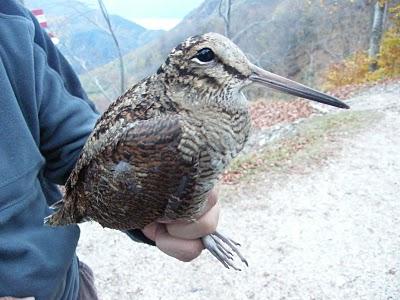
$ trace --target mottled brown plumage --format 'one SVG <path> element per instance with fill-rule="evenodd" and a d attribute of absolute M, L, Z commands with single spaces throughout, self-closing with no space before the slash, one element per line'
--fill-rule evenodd
<path fill-rule="evenodd" d="M 191 37 L 173 49 L 166 61 L 155 74 L 136 84 L 114 102 L 98 121 L 92 134 L 89 138 L 74 169 L 67 182 L 65 197 L 54 207 L 58 210 L 44 221 L 50 225 L 65 225 L 91 219 L 106 227 L 121 229 L 141 228 L 155 221 L 193 220 L 204 209 L 207 194 L 214 186 L 218 177 L 230 162 L 242 149 L 248 137 L 250 129 L 250 118 L 246 100 L 241 92 L 244 87 L 256 81 L 288 93 L 342 107 L 346 106 L 337 100 L 262 70 L 251 64 L 237 46 L 221 35 L 210 33 L 200 36 Z M 202 239 L 205 245 L 226 267 L 235 267 L 229 260 L 231 254 L 223 247 L 224 242 L 245 261 L 230 240 L 216 233 Z"/>

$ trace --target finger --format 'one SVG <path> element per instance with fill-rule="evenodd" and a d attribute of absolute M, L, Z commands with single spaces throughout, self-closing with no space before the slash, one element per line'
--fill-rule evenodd
<path fill-rule="evenodd" d="M 200 239 L 192 240 L 186 240 L 171 236 L 167 231 L 164 225 L 160 225 L 162 226 L 158 226 L 156 233 L 156 245 L 160 250 L 168 255 L 173 257 L 179 260 L 187 262 L 192 260 L 199 256 L 204 247 Z"/>
<path fill-rule="evenodd" d="M 142 229 L 143 234 L 148 238 L 151 240 L 155 241 L 156 233 L 157 227 L 158 229 L 159 224 L 155 222 L 152 223 L 146 226 Z"/>
<path fill-rule="evenodd" d="M 213 207 L 198 219 L 197 221 L 189 223 L 175 223 L 167 224 L 166 227 L 169 234 L 175 237 L 185 239 L 197 239 L 212 233 L 216 230 L 218 222 L 220 209 L 217 202 Z"/>

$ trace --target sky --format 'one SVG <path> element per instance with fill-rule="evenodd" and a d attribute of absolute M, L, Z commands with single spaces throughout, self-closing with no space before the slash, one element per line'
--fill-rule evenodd
<path fill-rule="evenodd" d="M 160 29 L 169 30 L 180 22 L 180 20 L 192 10 L 199 6 L 204 0 L 103 0 L 110 14 L 116 14 L 135 22 L 149 29 Z"/>

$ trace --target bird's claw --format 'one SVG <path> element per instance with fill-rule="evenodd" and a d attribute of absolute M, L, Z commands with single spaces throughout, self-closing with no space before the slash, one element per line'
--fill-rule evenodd
<path fill-rule="evenodd" d="M 242 270 L 234 265 L 234 254 L 236 254 L 246 266 L 248 266 L 248 262 L 242 255 L 239 250 L 236 246 L 240 246 L 240 244 L 236 242 L 231 239 L 227 238 L 218 232 L 214 232 L 214 233 L 206 236 L 201 239 L 206 249 L 208 249 L 225 267 L 229 269 L 231 268 L 238 271 Z"/>

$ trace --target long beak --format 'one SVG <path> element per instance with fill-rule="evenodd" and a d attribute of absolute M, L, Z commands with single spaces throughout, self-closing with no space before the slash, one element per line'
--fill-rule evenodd
<path fill-rule="evenodd" d="M 322 103 L 337 107 L 346 109 L 350 108 L 349 106 L 338 99 L 321 92 L 315 90 L 306 86 L 285 78 L 264 70 L 252 64 L 252 75 L 250 75 L 250 80 L 283 92 L 289 94 L 308 99 Z"/>

